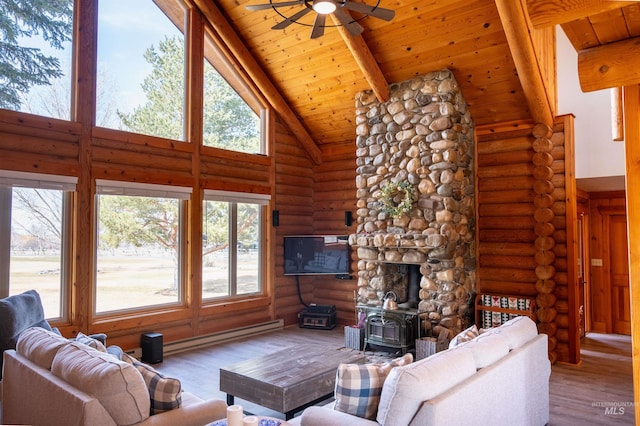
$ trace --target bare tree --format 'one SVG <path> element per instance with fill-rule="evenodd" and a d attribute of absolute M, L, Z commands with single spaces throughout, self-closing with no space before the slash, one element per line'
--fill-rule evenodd
<path fill-rule="evenodd" d="M 62 238 L 62 191 L 25 188 L 13 188 L 13 203 L 12 228 L 15 232 L 12 237 L 14 241 L 14 246 L 21 245 L 26 248 L 38 248 L 41 252 L 46 248 L 54 248 L 58 249 Z"/>

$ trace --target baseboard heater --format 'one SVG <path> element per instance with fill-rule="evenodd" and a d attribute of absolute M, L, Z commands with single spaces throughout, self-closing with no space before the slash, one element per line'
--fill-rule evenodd
<path fill-rule="evenodd" d="M 281 330 L 284 326 L 284 322 L 280 319 L 254 325 L 223 331 L 216 333 L 165 343 L 163 349 L 163 354 L 167 355 L 201 347 L 247 337 L 273 331 Z M 127 352 L 135 352 L 137 348 Z"/>

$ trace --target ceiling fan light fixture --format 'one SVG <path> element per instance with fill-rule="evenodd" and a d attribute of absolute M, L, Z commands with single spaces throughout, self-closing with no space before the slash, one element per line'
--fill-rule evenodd
<path fill-rule="evenodd" d="M 336 3 L 332 0 L 315 0 L 313 3 L 313 10 L 320 14 L 329 14 L 335 11 L 337 7 Z"/>
<path fill-rule="evenodd" d="M 368 0 L 375 1 L 375 5 L 368 5 L 357 0 L 290 0 L 284 1 L 270 0 L 266 3 L 247 6 L 247 9 L 256 11 L 268 9 L 272 9 L 284 19 L 271 28 L 277 30 L 283 30 L 293 24 L 312 27 L 310 38 L 314 39 L 322 36 L 326 27 L 344 27 L 351 36 L 359 36 L 365 29 L 357 22 L 369 16 L 387 21 L 391 21 L 396 13 L 392 10 L 379 7 L 381 0 Z M 316 16 L 312 25 L 302 20 L 311 12 L 315 12 Z M 301 8 L 296 13 L 289 15 L 289 9 L 285 12 L 281 12 L 279 8 L 297 7 Z M 331 13 L 335 18 L 334 25 L 326 25 L 326 18 Z M 358 15 L 354 18 L 349 13 L 355 11 Z"/>

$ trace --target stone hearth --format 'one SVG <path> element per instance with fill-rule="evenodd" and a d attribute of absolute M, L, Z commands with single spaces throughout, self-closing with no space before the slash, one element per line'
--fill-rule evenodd
<path fill-rule="evenodd" d="M 401 304 L 409 299 L 407 264 L 419 265 L 420 279 L 417 306 L 424 324 L 446 327 L 452 334 L 469 323 L 475 284 L 475 190 L 473 166 L 473 126 L 466 103 L 450 70 L 441 70 L 392 86 L 390 101 L 381 104 L 371 91 L 361 92 L 356 97 L 357 143 L 357 233 L 350 236 L 350 244 L 357 248 L 358 262 L 358 305 L 381 306 L 386 293 L 393 289 Z M 409 183 L 417 197 L 409 211 L 392 217 L 381 201 L 382 190 L 391 183 Z M 392 207 L 406 199 L 406 191 L 392 191 Z"/>

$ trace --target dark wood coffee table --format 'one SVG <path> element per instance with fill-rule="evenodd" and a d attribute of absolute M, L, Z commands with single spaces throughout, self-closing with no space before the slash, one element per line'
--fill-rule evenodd
<path fill-rule="evenodd" d="M 299 345 L 270 354 L 240 362 L 220 368 L 220 390 L 227 393 L 227 405 L 234 405 L 234 396 L 283 413 L 288 421 L 298 411 L 332 396 L 334 391 L 336 371 L 339 363 L 365 363 L 365 357 L 361 352 L 346 348 L 334 349 L 319 345 Z"/>

